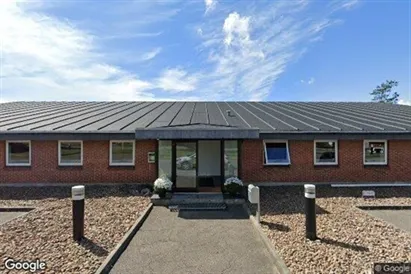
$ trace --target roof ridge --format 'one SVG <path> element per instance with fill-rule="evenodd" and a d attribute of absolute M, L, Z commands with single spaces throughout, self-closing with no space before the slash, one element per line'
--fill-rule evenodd
<path fill-rule="evenodd" d="M 207 123 L 189 123 L 191 124 L 184 123 L 186 124 L 177 124 L 165 126 L 155 127 L 153 128 L 171 128 L 189 126 L 203 125 L 206 126 L 222 127 L 231 128 L 238 128 L 235 126 L 225 125 L 221 124 Z"/>

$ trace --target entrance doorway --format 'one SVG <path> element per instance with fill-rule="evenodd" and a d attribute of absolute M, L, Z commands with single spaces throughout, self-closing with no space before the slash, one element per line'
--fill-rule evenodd
<path fill-rule="evenodd" d="M 175 188 L 181 190 L 191 190 L 196 191 L 197 187 L 197 142 L 193 141 L 186 141 L 182 142 L 178 141 L 175 147 L 176 162 L 175 183 Z"/>
<path fill-rule="evenodd" d="M 198 187 L 200 192 L 221 192 L 222 169 L 221 162 L 221 141 L 217 140 L 198 140 L 198 172 L 197 176 L 198 180 Z"/>
<path fill-rule="evenodd" d="M 239 162 L 239 142 L 236 140 L 158 140 L 158 154 L 157 158 L 158 164 L 158 176 L 166 176 L 174 183 L 173 188 L 174 191 L 196 192 L 220 192 L 222 189 L 222 184 L 227 177 L 238 176 Z"/>

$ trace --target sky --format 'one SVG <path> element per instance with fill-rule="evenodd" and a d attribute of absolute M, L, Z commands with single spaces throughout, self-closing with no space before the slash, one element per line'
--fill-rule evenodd
<path fill-rule="evenodd" d="M 251 101 L 371 101 L 370 93 L 376 86 L 389 79 L 400 81 L 395 91 L 400 92 L 400 103 L 411 104 L 411 0 L 376 1 L 344 0 L 315 1 L 303 0 L 262 1 L 240 0 L 233 1 L 211 0 L 189 1 L 185 0 L 87 1 L 80 0 L 42 1 L 23 1 L 1 0 L 0 5 L 1 64 L 0 69 L 0 102 L 19 101 L 79 100 L 84 101 L 176 100 Z"/>

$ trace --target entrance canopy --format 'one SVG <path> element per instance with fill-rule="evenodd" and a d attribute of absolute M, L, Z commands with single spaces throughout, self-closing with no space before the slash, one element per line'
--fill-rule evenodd
<path fill-rule="evenodd" d="M 213 125 L 207 124 L 191 124 L 189 125 L 184 125 L 164 127 L 150 128 L 140 128 L 136 129 L 135 134 L 136 139 L 206 139 L 210 140 L 215 139 L 258 139 L 260 133 L 259 129 L 253 128 L 240 128 L 228 126 Z"/>

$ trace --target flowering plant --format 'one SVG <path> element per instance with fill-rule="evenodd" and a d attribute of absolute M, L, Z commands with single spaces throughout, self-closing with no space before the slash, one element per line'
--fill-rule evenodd
<path fill-rule="evenodd" d="M 231 196 L 235 196 L 239 193 L 240 193 L 242 189 L 243 183 L 239 178 L 235 177 L 229 177 L 231 178 L 227 178 L 224 184 L 224 190 L 230 194 Z"/>
<path fill-rule="evenodd" d="M 243 182 L 237 177 L 229 177 L 231 178 L 227 178 L 224 184 L 226 186 L 233 183 L 239 185 L 239 186 L 243 186 Z"/>
<path fill-rule="evenodd" d="M 166 194 L 167 191 L 171 191 L 173 183 L 165 176 L 163 177 L 159 177 L 154 183 L 154 193 L 158 194 L 161 198 L 164 198 Z"/>

